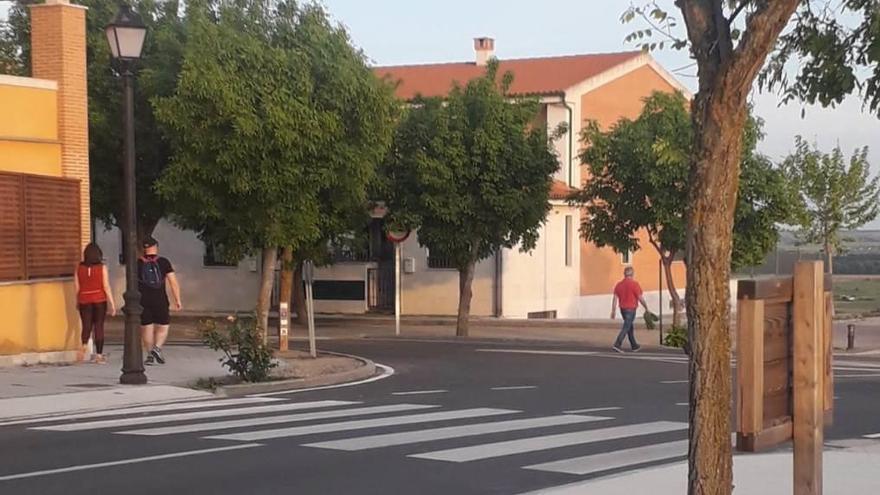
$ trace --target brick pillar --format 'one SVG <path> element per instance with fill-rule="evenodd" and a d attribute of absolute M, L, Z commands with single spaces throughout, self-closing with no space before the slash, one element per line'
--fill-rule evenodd
<path fill-rule="evenodd" d="M 31 5 L 32 76 L 36 78 L 54 80 L 58 86 L 58 138 L 62 146 L 62 172 L 64 176 L 80 180 L 81 221 L 81 238 L 83 244 L 89 243 L 91 237 L 90 226 L 89 153 L 88 130 L 88 110 L 86 44 L 86 7 L 70 4 L 68 0 L 46 0 L 45 4 Z"/>

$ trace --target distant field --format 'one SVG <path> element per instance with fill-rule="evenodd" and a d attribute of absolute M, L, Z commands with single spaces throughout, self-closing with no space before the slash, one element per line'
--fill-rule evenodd
<path fill-rule="evenodd" d="M 835 310 L 838 315 L 848 315 L 874 313 L 880 313 L 880 276 L 839 275 L 834 277 L 834 288 Z"/>

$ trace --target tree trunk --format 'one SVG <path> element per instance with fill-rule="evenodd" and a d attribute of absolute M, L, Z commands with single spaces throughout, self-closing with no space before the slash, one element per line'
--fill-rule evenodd
<path fill-rule="evenodd" d="M 456 331 L 456 335 L 460 337 L 464 337 L 468 336 L 469 330 L 469 321 L 470 309 L 472 298 L 472 284 L 474 276 L 476 261 L 470 261 L 465 268 L 459 270 L 459 277 L 460 293 Z"/>
<path fill-rule="evenodd" d="M 302 260 L 298 260 L 295 265 L 293 280 L 293 308 L 296 314 L 296 323 L 304 326 L 308 324 L 308 313 L 303 282 L 303 264 Z"/>
<path fill-rule="evenodd" d="M 290 328 L 290 313 L 292 310 L 291 305 L 294 273 L 293 252 L 292 247 L 285 247 L 282 251 L 282 260 L 279 284 L 279 302 L 288 302 L 288 328 Z M 281 325 L 279 312 L 279 338 L 280 340 L 280 331 Z M 292 338 L 292 331 L 287 337 Z M 282 346 L 279 339 L 279 349 Z"/>
<path fill-rule="evenodd" d="M 827 266 L 826 270 L 828 274 L 833 275 L 833 247 L 828 243 L 824 245 L 827 261 Z"/>
<path fill-rule="evenodd" d="M 277 248 L 273 247 L 262 249 L 262 262 L 261 281 L 256 309 L 257 321 L 264 345 L 268 340 L 268 320 L 271 302 L 271 297 L 274 284 L 275 268 L 278 255 Z"/>
<path fill-rule="evenodd" d="M 771 2 L 756 2 L 746 18 L 745 28 L 734 47 L 731 24 L 725 15 L 723 1 L 677 0 L 676 5 L 682 10 L 693 58 L 697 61 L 699 89 L 692 105 L 694 128 L 694 147 L 691 161 L 687 229 L 687 309 L 690 352 L 689 462 L 688 491 L 689 495 L 728 495 L 733 491 L 730 412 L 731 408 L 730 330 L 729 285 L 733 222 L 740 168 L 743 129 L 747 113 L 747 101 L 754 82 L 778 36 L 788 23 L 801 0 L 775 0 Z"/>
<path fill-rule="evenodd" d="M 691 348 L 690 371 L 689 494 L 729 494 L 732 490 L 732 466 L 730 410 L 731 406 L 730 331 L 729 287 L 733 216 L 738 185 L 742 130 L 746 114 L 745 100 L 740 104 L 698 97 L 693 107 L 696 124 L 696 151 L 691 170 L 688 228 L 687 306 L 689 341 Z"/>
<path fill-rule="evenodd" d="M 676 288 L 672 270 L 673 256 L 665 256 L 661 254 L 661 259 L 666 279 L 666 286 L 673 304 L 673 327 L 681 327 L 681 313 L 682 303 L 681 298 Z"/>

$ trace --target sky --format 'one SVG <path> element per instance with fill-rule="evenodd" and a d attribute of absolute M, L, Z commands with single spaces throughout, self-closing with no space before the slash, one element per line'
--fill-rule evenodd
<path fill-rule="evenodd" d="M 377 65 L 462 61 L 474 60 L 472 38 L 482 36 L 495 37 L 496 55 L 500 58 L 513 58 L 622 51 L 638 49 L 624 40 L 628 33 L 643 26 L 635 22 L 625 25 L 620 22 L 620 15 L 631 3 L 627 0 L 322 0 L 333 18 L 347 27 L 353 41 Z M 801 117 L 802 105 L 796 102 L 779 108 L 777 95 L 754 92 L 753 101 L 756 114 L 765 120 L 765 138 L 759 149 L 775 160 L 780 160 L 792 149 L 795 135 L 799 135 L 827 150 L 839 144 L 847 156 L 856 148 L 877 142 L 880 135 L 880 118 L 862 111 L 860 99 L 851 98 L 834 110 L 807 106 L 805 118 Z M 696 85 L 695 71 L 686 52 L 668 49 L 652 54 L 664 67 L 673 72 L 684 85 L 694 90 Z M 869 155 L 875 173 L 880 173 L 880 143 Z M 659 0 L 659 4 L 675 11 L 672 0 Z M 0 18 L 9 3 L 0 0 Z M 879 220 L 870 227 L 880 228 Z"/>

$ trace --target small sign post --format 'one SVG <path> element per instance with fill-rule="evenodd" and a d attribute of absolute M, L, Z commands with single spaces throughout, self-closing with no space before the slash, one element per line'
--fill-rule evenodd
<path fill-rule="evenodd" d="M 312 262 L 307 260 L 303 264 L 303 277 L 305 282 L 306 298 L 306 305 L 308 328 L 308 333 L 310 353 L 311 357 L 317 358 L 315 329 L 314 316 L 314 302 L 313 293 L 314 271 L 314 266 Z"/>
<path fill-rule="evenodd" d="M 279 351 L 288 351 L 288 340 L 290 316 L 289 309 L 289 303 L 282 300 L 279 304 Z"/>
<path fill-rule="evenodd" d="M 387 239 L 394 244 L 394 248 L 395 284 L 395 335 L 399 336 L 401 332 L 400 326 L 401 310 L 401 257 L 402 243 L 410 236 L 410 231 L 389 231 L 386 235 Z"/>

